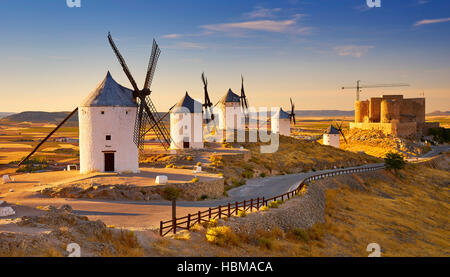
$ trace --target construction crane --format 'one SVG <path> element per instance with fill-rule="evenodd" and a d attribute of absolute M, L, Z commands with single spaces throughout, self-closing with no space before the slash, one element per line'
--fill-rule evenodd
<path fill-rule="evenodd" d="M 360 97 L 360 93 L 362 88 L 375 88 L 394 87 L 400 87 L 409 86 L 409 84 L 402 83 L 394 84 L 385 84 L 367 85 L 362 86 L 360 83 L 362 82 L 359 80 L 357 80 L 357 84 L 356 87 L 342 87 L 342 90 L 349 89 L 356 89 L 356 101 L 359 101 Z"/>

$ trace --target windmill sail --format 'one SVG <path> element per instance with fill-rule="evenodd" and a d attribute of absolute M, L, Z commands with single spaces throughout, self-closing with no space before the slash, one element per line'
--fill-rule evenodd
<path fill-rule="evenodd" d="M 162 146 L 167 150 L 170 146 L 170 142 L 171 140 L 169 132 L 162 122 L 162 119 L 149 96 L 151 92 L 150 88 L 156 68 L 157 62 L 161 52 L 158 45 L 154 39 L 153 44 L 143 88 L 143 89 L 139 90 L 123 58 L 115 44 L 110 34 L 108 34 L 108 39 L 112 48 L 116 55 L 123 69 L 134 89 L 133 95 L 139 107 L 136 118 L 133 141 L 134 141 L 139 149 L 139 154 L 141 161 L 144 155 L 144 145 L 145 135 L 152 129 Z"/>

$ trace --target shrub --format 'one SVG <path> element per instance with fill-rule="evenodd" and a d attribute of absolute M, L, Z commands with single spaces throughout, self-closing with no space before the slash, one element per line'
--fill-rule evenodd
<path fill-rule="evenodd" d="M 269 209 L 269 207 L 267 206 L 262 206 L 260 209 L 260 211 L 268 211 Z"/>
<path fill-rule="evenodd" d="M 385 165 L 387 169 L 392 170 L 399 170 L 404 168 L 406 164 L 402 155 L 392 152 L 388 152 L 390 153 L 387 153 L 384 159 Z"/>
<path fill-rule="evenodd" d="M 164 167 L 169 168 L 173 168 L 174 166 L 174 164 L 168 164 Z"/>
<path fill-rule="evenodd" d="M 200 200 L 204 200 L 208 198 L 209 197 L 205 194 L 204 194 L 200 196 Z"/>
<path fill-rule="evenodd" d="M 269 250 L 272 250 L 274 247 L 274 242 L 273 238 L 264 237 L 260 237 L 258 238 L 257 239 L 257 244 L 261 247 L 265 248 Z"/>
<path fill-rule="evenodd" d="M 193 159 L 193 157 L 191 156 L 187 156 L 185 159 L 188 161 L 192 161 Z"/>
<path fill-rule="evenodd" d="M 195 177 L 190 181 L 194 183 L 199 182 L 199 178 Z"/>
<path fill-rule="evenodd" d="M 216 219 L 210 219 L 210 220 L 203 223 L 202 224 L 205 228 L 216 227 L 218 223 L 218 220 Z"/>
<path fill-rule="evenodd" d="M 271 208 L 278 208 L 279 206 L 278 202 L 277 201 L 273 201 L 269 203 L 268 207 Z"/>
<path fill-rule="evenodd" d="M 260 173 L 260 177 L 264 178 L 265 176 L 266 178 L 266 173 L 262 172 Z"/>
<path fill-rule="evenodd" d="M 211 243 L 221 246 L 230 245 L 238 245 L 238 238 L 236 234 L 234 234 L 228 226 L 220 226 L 218 227 L 214 227 L 207 230 L 206 235 L 206 240 Z"/>
<path fill-rule="evenodd" d="M 295 239 L 303 241 L 309 241 L 310 239 L 310 237 L 307 231 L 303 229 L 299 228 L 294 228 L 291 232 L 291 233 Z"/>
<path fill-rule="evenodd" d="M 163 197 L 167 200 L 175 200 L 180 196 L 181 192 L 181 190 L 177 188 L 169 186 L 170 187 L 166 187 L 163 192 Z"/>
<path fill-rule="evenodd" d="M 197 165 L 198 166 L 202 166 L 202 163 L 201 162 L 197 162 L 196 166 Z"/>
<path fill-rule="evenodd" d="M 240 210 L 240 212 L 239 210 L 237 215 L 239 216 L 237 217 L 246 217 L 246 215 L 247 215 L 245 211 Z"/>
<path fill-rule="evenodd" d="M 441 144 L 443 143 L 450 142 L 450 129 L 441 127 L 436 127 L 438 128 L 432 128 L 429 130 L 429 134 L 433 136 L 433 140 Z"/>

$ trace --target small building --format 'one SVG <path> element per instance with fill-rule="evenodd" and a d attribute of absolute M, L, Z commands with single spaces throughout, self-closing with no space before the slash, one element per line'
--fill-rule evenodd
<path fill-rule="evenodd" d="M 133 141 L 134 128 L 137 110 L 137 105 L 133 96 L 133 91 L 118 84 L 108 72 L 104 79 L 89 95 L 80 105 L 78 110 L 79 122 L 80 173 L 98 172 L 131 172 L 135 173 L 139 172 L 138 149 L 136 145 Z"/>
<path fill-rule="evenodd" d="M 171 149 L 186 149 L 191 148 L 196 149 L 203 148 L 203 125 L 202 104 L 189 96 L 187 91 L 185 95 L 173 108 L 170 114 L 170 121 Z"/>
<path fill-rule="evenodd" d="M 240 97 L 229 89 L 225 95 L 221 99 L 218 104 L 219 110 L 219 129 L 224 130 L 244 130 L 245 117 L 241 109 L 240 102 Z"/>
<path fill-rule="evenodd" d="M 340 134 L 338 129 L 337 129 L 332 125 L 330 125 L 327 129 L 323 135 L 323 144 L 332 146 L 336 148 L 339 148 L 340 146 L 339 139 L 340 141 Z"/>
<path fill-rule="evenodd" d="M 281 108 L 272 116 L 271 121 L 271 127 L 272 133 L 277 133 L 281 135 L 288 136 L 290 136 L 291 132 L 290 115 Z"/>

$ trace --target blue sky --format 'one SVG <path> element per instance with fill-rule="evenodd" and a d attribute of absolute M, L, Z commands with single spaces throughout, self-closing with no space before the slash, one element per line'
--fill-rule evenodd
<path fill-rule="evenodd" d="M 245 78 L 246 90 L 251 105 L 289 107 L 289 96 L 295 99 L 297 109 L 353 109 L 354 91 L 342 92 L 339 88 L 344 85 L 354 85 L 358 78 L 367 84 L 404 82 L 412 85 L 408 88 L 370 89 L 362 91 L 362 98 L 393 93 L 402 93 L 409 97 L 418 97 L 423 91 L 427 99 L 427 110 L 450 110 L 450 0 L 381 0 L 381 8 L 368 8 L 365 0 L 215 1 L 81 0 L 81 8 L 68 8 L 65 0 L 2 0 L 0 7 L 0 96 L 0 111 L 47 110 L 51 111 L 72 110 L 102 80 L 108 69 L 119 83 L 130 86 L 107 41 L 107 31 L 111 32 L 120 50 L 138 83 L 142 85 L 153 38 L 157 40 L 162 50 L 152 87 L 152 99 L 160 110 L 166 109 L 180 99 L 186 90 L 194 97 L 202 98 L 201 74 L 204 70 L 209 80 L 212 102 L 217 101 L 230 86 L 235 92 L 239 91 L 241 73 Z"/>

